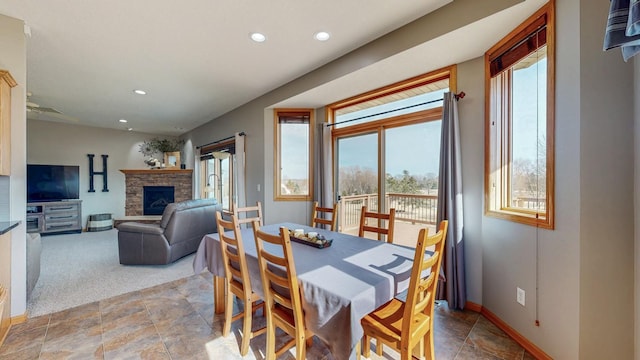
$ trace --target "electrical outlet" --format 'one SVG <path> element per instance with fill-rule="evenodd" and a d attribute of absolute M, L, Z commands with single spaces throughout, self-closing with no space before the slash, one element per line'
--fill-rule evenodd
<path fill-rule="evenodd" d="M 525 291 L 522 289 L 518 287 L 517 288 L 517 299 L 516 297 L 517 302 L 523 306 L 525 306 Z"/>

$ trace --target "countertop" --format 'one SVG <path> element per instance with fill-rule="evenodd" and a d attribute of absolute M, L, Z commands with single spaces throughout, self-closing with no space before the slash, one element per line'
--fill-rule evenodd
<path fill-rule="evenodd" d="M 0 221 L 0 235 L 4 234 L 10 231 L 14 228 L 20 224 L 20 221 Z"/>

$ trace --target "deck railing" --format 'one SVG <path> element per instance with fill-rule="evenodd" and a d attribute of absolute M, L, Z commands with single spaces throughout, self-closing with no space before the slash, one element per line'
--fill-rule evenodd
<path fill-rule="evenodd" d="M 530 197 L 520 196 L 513 199 L 512 204 L 514 207 L 519 208 L 526 209 L 545 210 L 546 206 L 546 198 Z"/>
<path fill-rule="evenodd" d="M 385 196 L 385 202 L 388 208 L 394 208 L 396 212 L 396 220 L 414 223 L 429 224 L 436 224 L 437 200 L 437 195 L 404 194 L 398 193 L 387 193 Z M 366 205 L 369 211 L 378 211 L 378 198 L 377 194 L 364 194 L 362 195 L 342 196 L 340 200 L 340 212 L 339 225 L 341 231 L 347 231 L 359 227 L 360 215 L 362 206 Z"/>

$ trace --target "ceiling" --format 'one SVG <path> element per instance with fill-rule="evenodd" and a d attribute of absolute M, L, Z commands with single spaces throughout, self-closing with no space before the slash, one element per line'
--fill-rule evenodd
<path fill-rule="evenodd" d="M 55 116 L 39 111 L 28 111 L 27 118 L 56 121 L 169 135 L 179 135 L 219 116 L 447 3 L 452 0 L 404 0 L 399 2 L 383 0 L 349 0 L 298 1 L 284 0 L 256 1 L 227 1 L 191 0 L 188 7 L 182 2 L 171 0 L 137 1 L 3 0 L 0 4 L 0 14 L 24 20 L 32 35 L 27 40 L 27 89 L 30 103 L 57 110 L 63 114 Z M 251 32 L 262 32 L 268 37 L 264 43 L 254 43 L 249 36 Z M 316 41 L 312 35 L 321 30 L 331 33 L 331 38 L 324 42 Z M 133 89 L 144 89 L 148 95 L 135 95 Z M 128 120 L 127 124 L 119 123 L 120 119 Z"/>
<path fill-rule="evenodd" d="M 179 135 L 193 129 L 440 7 L 454 0 L 348 0 L 299 1 L 285 0 L 255 1 L 240 0 L 229 1 L 191 0 L 188 5 L 172 0 L 139 1 L 1 0 L 0 14 L 24 20 L 31 35 L 27 37 L 27 82 L 28 102 L 41 107 L 53 108 L 62 114 L 45 113 L 35 108 L 27 113 L 27 118 L 166 135 Z M 433 53 L 435 47 L 451 44 L 449 37 L 415 48 L 353 74 L 345 87 L 346 80 L 329 83 L 290 100 L 290 105 L 314 99 L 320 106 L 336 100 L 335 96 L 350 96 L 388 83 L 433 69 L 479 56 L 510 28 L 538 7 L 539 0 L 529 0 L 515 7 L 519 16 L 513 16 L 513 10 L 501 12 L 500 17 L 476 22 L 474 28 L 448 34 L 464 45 L 416 65 L 415 53 Z M 252 32 L 262 32 L 268 37 L 264 43 L 255 43 L 249 37 Z M 319 31 L 328 31 L 332 37 L 323 43 L 312 37 Z M 483 39 L 468 36 L 469 32 L 485 34 Z M 146 90 L 147 95 L 135 95 L 134 89 Z"/>

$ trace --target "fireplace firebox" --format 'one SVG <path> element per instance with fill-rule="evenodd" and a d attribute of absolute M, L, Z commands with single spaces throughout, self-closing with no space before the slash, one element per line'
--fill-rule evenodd
<path fill-rule="evenodd" d="M 169 204 L 174 202 L 174 186 L 143 186 L 143 215 L 162 215 L 166 206 Z"/>

